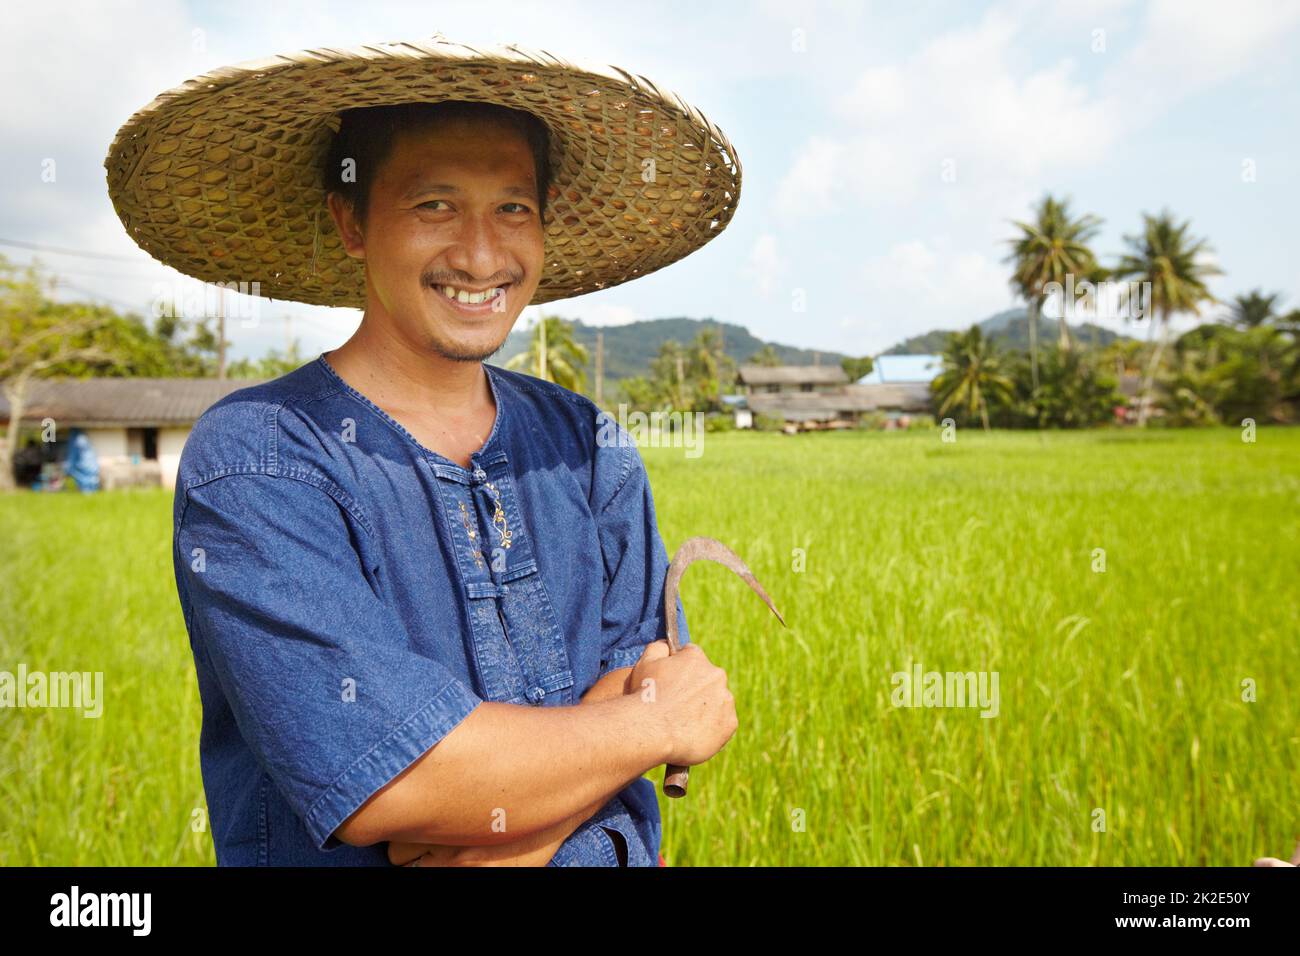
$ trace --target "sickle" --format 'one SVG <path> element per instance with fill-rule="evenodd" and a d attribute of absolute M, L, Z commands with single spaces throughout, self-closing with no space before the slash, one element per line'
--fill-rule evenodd
<path fill-rule="evenodd" d="M 768 595 L 744 562 L 729 548 L 718 540 L 707 537 L 693 537 L 684 542 L 679 548 L 671 561 L 664 588 L 664 602 L 667 640 L 670 655 L 678 652 L 678 622 L 676 613 L 681 579 L 687 567 L 696 560 L 706 559 L 724 565 L 741 577 L 765 603 L 781 622 L 783 626 L 788 626 Z M 668 764 L 663 785 L 665 796 L 680 797 L 686 794 L 689 775 L 689 767 Z"/>

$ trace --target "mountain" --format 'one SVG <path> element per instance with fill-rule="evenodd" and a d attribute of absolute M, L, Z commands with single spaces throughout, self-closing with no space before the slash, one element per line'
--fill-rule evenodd
<path fill-rule="evenodd" d="M 1029 320 L 1024 308 L 1015 308 L 996 313 L 977 324 L 998 349 L 1027 351 L 1029 347 Z M 882 354 L 941 354 L 952 330 L 933 330 L 922 335 L 911 337 L 887 350 Z M 1071 335 L 1074 341 L 1088 346 L 1105 347 L 1115 340 L 1129 338 L 1094 324 L 1086 322 L 1078 325 L 1070 325 Z M 1054 346 L 1059 336 L 1058 320 L 1039 317 L 1039 349 Z"/>
<path fill-rule="evenodd" d="M 751 357 L 769 344 L 784 364 L 811 365 L 818 361 L 822 364 L 838 366 L 845 354 L 837 352 L 809 350 L 765 341 L 753 335 L 744 326 L 707 319 L 673 317 L 597 327 L 574 319 L 574 339 L 588 350 L 588 388 L 593 386 L 597 330 L 603 330 L 605 383 L 608 388 L 621 379 L 648 374 L 651 361 L 657 354 L 661 344 L 671 339 L 685 345 L 693 341 L 700 330 L 712 327 L 721 331 L 725 351 L 738 365 L 748 362 Z M 513 356 L 526 351 L 532 329 L 521 324 L 510 333 L 501 351 L 490 360 L 492 365 L 504 366 Z"/>

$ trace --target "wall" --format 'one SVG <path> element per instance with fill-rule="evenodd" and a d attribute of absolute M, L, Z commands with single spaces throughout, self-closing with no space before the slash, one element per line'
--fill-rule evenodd
<path fill-rule="evenodd" d="M 190 433 L 191 428 L 187 427 L 160 428 L 158 432 L 157 450 L 163 488 L 174 489 L 182 449 Z"/>
<path fill-rule="evenodd" d="M 89 439 L 98 459 L 102 464 L 106 459 L 125 458 L 128 454 L 127 430 L 123 428 L 84 428 L 83 430 Z M 60 439 L 66 437 L 60 429 Z"/>

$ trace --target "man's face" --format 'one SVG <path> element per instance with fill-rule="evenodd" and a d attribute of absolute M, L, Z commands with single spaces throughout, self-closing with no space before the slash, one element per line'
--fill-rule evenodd
<path fill-rule="evenodd" d="M 414 346 L 459 361 L 480 361 L 496 353 L 537 288 L 544 263 L 544 243 L 533 156 L 526 137 L 508 126 L 456 119 L 425 130 L 400 134 L 371 187 L 366 222 L 361 228 L 337 194 L 330 197 L 330 207 L 349 254 L 366 259 L 368 311 L 377 303 L 392 321 L 394 332 Z"/>

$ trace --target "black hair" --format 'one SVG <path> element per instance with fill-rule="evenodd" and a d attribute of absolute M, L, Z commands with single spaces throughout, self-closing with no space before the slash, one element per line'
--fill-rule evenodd
<path fill-rule="evenodd" d="M 458 100 L 433 103 L 422 102 L 348 109 L 340 113 L 341 124 L 330 145 L 321 172 L 321 183 L 326 194 L 336 192 L 349 202 L 359 222 L 364 223 L 376 174 L 388 156 L 399 133 L 421 129 L 440 121 L 452 119 L 479 118 L 504 122 L 519 130 L 526 138 L 533 152 L 539 207 L 539 217 L 545 222 L 547 194 L 551 180 L 549 128 L 537 115 L 497 104 Z M 353 179 L 343 178 L 345 160 L 352 160 Z"/>

